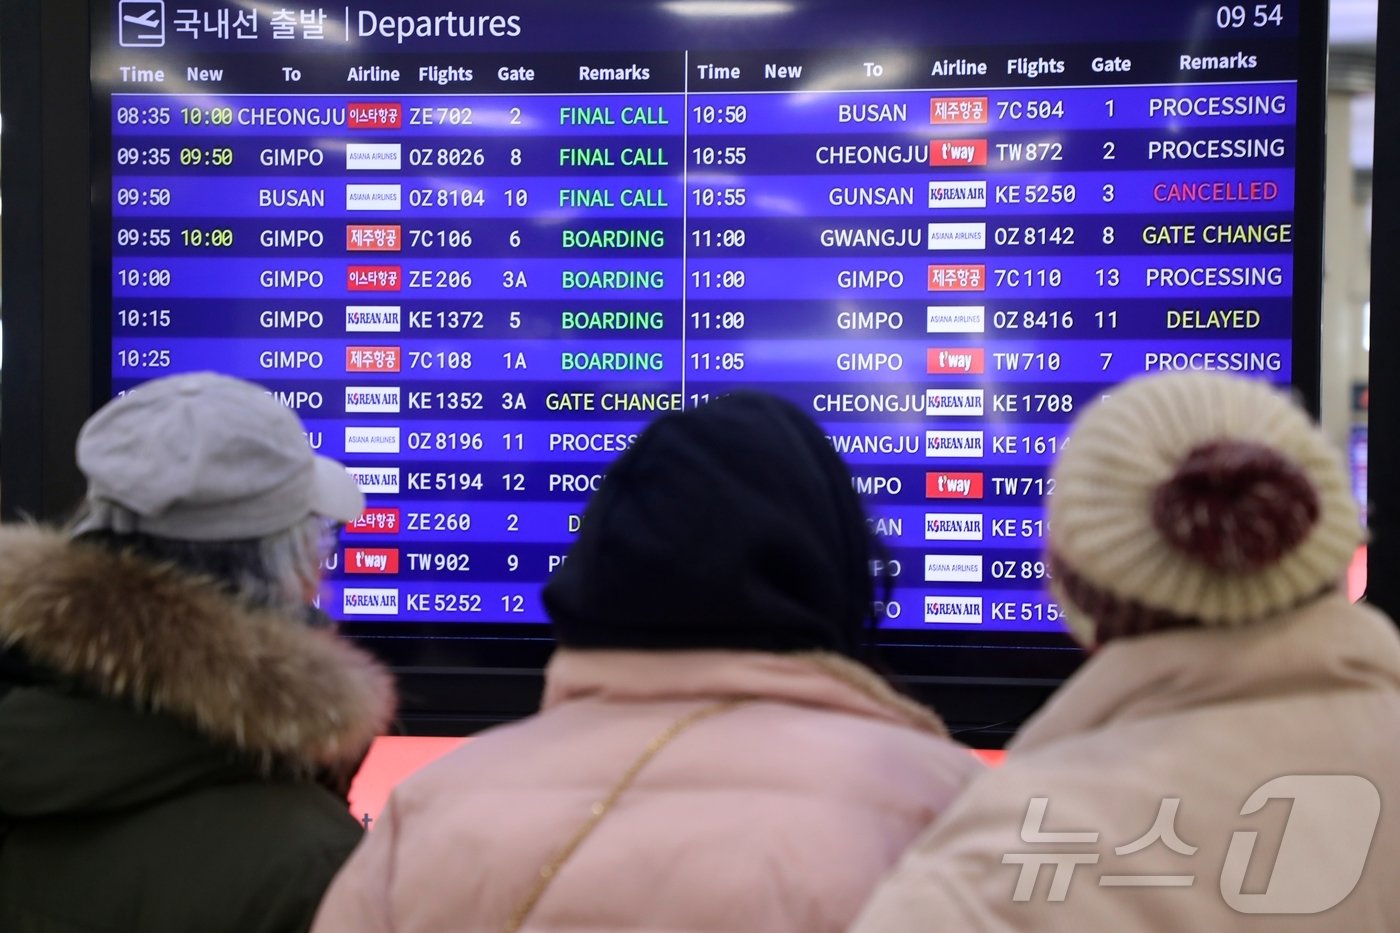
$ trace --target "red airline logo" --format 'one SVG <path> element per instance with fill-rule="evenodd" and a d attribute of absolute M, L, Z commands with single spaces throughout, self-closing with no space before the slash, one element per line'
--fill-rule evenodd
<path fill-rule="evenodd" d="M 985 350 L 981 348 L 927 348 L 926 372 L 931 375 L 978 375 L 985 373 Z"/>
<path fill-rule="evenodd" d="M 983 499 L 984 474 L 978 472 L 974 473 L 958 472 L 927 472 L 926 477 L 926 499 Z"/>
<path fill-rule="evenodd" d="M 402 229 L 400 225 L 364 224 L 347 225 L 346 232 L 346 248 L 350 251 L 390 251 L 395 252 L 401 250 Z"/>
<path fill-rule="evenodd" d="M 930 264 L 928 268 L 928 291 L 933 292 L 977 292 L 984 291 L 986 286 L 986 264 Z"/>
<path fill-rule="evenodd" d="M 365 130 L 382 129 L 398 129 L 403 127 L 403 104 L 396 102 L 352 102 L 347 104 L 347 123 L 349 129 Z"/>
<path fill-rule="evenodd" d="M 347 268 L 347 289 L 352 292 L 399 292 L 402 288 L 402 268 L 398 266 L 384 266 L 352 265 Z"/>
<path fill-rule="evenodd" d="M 934 125 L 953 125 L 984 124 L 988 122 L 989 99 L 985 97 L 951 97 L 947 98 L 931 98 L 930 103 L 930 122 Z"/>
<path fill-rule="evenodd" d="M 359 518 L 343 527 L 346 534 L 397 534 L 400 530 L 400 512 L 399 508 L 382 507 L 366 508 Z"/>
<path fill-rule="evenodd" d="M 399 550 L 395 548 L 347 548 L 345 552 L 345 572 L 352 574 L 395 574 L 399 572 Z"/>
<path fill-rule="evenodd" d="M 347 346 L 346 351 L 346 373 L 397 373 L 401 371 L 402 355 L 400 346 Z"/>
<path fill-rule="evenodd" d="M 931 140 L 929 147 L 929 165 L 933 167 L 971 167 L 986 166 L 988 157 L 988 141 L 984 139 L 952 139 L 948 140 Z"/>

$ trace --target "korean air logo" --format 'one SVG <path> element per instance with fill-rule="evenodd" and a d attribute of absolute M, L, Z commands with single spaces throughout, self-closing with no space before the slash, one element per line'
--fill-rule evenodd
<path fill-rule="evenodd" d="M 119 0 L 119 46 L 130 48 L 150 48 L 163 47 L 165 43 L 165 10 L 163 0 Z"/>
<path fill-rule="evenodd" d="M 342 610 L 345 615 L 396 615 L 399 611 L 399 590 L 395 588 L 347 588 L 343 591 Z"/>

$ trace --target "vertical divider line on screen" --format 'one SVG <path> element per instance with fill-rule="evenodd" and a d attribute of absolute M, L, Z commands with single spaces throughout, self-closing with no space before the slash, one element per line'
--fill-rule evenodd
<path fill-rule="evenodd" d="M 688 97 L 689 71 L 689 55 L 688 49 L 683 52 L 683 96 L 682 119 L 683 132 L 682 161 L 682 314 L 681 357 L 681 381 L 682 411 L 687 408 L 686 388 L 688 311 L 687 303 L 688 293 L 688 240 L 689 236 L 688 217 L 688 160 L 689 156 L 688 135 L 689 108 Z"/>

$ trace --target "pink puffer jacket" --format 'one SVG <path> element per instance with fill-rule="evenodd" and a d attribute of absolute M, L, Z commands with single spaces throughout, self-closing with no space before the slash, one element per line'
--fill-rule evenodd
<path fill-rule="evenodd" d="M 882 876 L 979 768 L 972 756 L 949 740 L 937 717 L 895 694 L 864 667 L 827 655 L 786 656 L 731 652 L 560 651 L 549 667 L 543 713 L 492 731 L 416 775 L 397 790 L 376 827 L 335 882 L 316 921 L 317 933 L 501 931 L 529 897 L 542 872 L 650 744 L 684 717 L 732 697 L 753 699 L 699 721 L 665 744 L 554 877 L 521 929 L 532 931 L 757 931 L 844 931 Z"/>

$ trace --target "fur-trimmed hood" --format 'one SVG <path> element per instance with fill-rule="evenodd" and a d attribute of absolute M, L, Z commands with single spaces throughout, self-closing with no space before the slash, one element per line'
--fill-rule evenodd
<path fill-rule="evenodd" d="M 0 529 L 0 648 L 17 649 L 32 663 L 108 700 L 177 719 L 221 747 L 245 753 L 266 768 L 279 767 L 306 774 L 351 768 L 388 723 L 396 705 L 391 675 L 368 655 L 331 632 L 315 629 L 273 612 L 249 609 L 206 580 L 134 555 L 115 553 L 38 527 Z"/>

